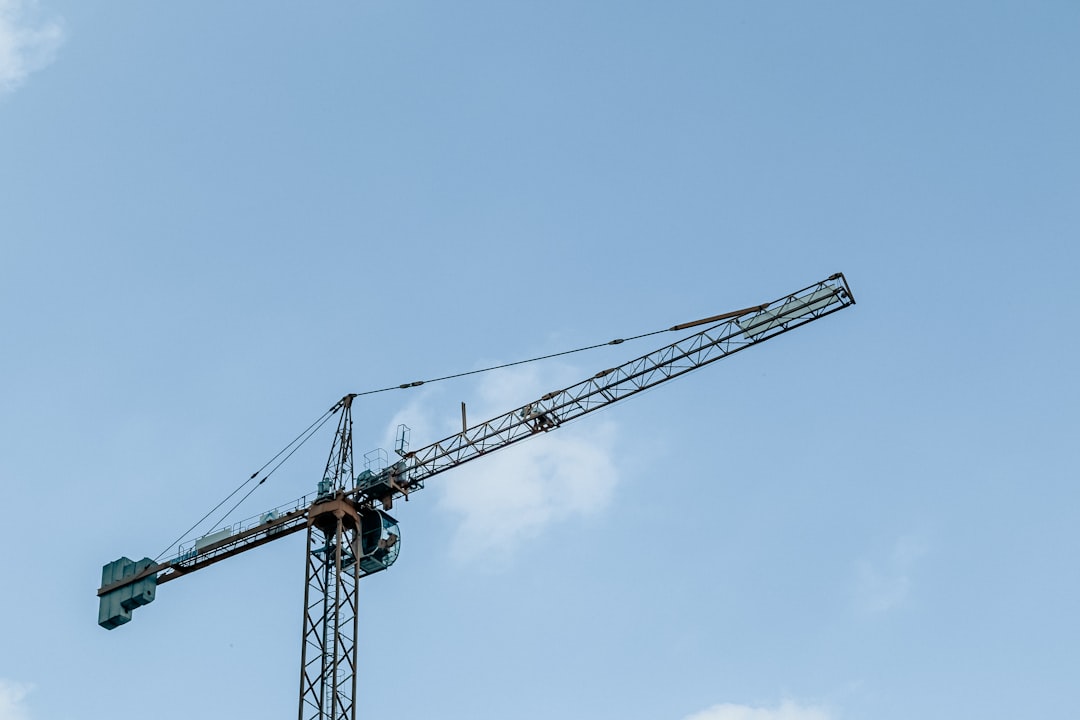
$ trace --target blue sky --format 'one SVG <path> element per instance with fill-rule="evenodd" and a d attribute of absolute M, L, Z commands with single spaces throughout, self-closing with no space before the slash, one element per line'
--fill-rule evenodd
<path fill-rule="evenodd" d="M 109 633 L 95 625 L 100 565 L 121 556 L 151 557 L 344 394 L 563 350 L 764 302 L 843 270 L 859 305 L 536 440 L 441 476 L 396 512 L 405 536 L 398 564 L 361 584 L 360 717 L 471 719 L 573 717 L 630 720 L 816 720 L 1077 716 L 1077 448 L 1080 172 L 1080 6 L 1073 2 L 420 2 L 151 4 L 0 0 L 0 424 L 5 515 L 1 553 L 0 720 L 286 716 L 295 711 L 304 543 L 295 536 L 165 586 L 131 624 Z M 363 400 L 354 408 L 357 453 L 388 444 L 396 422 L 409 423 L 417 447 L 456 427 L 461 400 L 479 420 L 653 348 L 647 343 Z M 330 443 L 328 434 L 278 472 L 240 512 L 246 516 L 314 490 Z"/>

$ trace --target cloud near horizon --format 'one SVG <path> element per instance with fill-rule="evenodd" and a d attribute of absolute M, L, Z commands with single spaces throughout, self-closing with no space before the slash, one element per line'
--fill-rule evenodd
<path fill-rule="evenodd" d="M 790 701 L 785 701 L 774 708 L 755 707 L 735 704 L 719 704 L 686 717 L 684 720 L 832 720 L 833 716 L 823 708 L 810 706 L 802 706 Z"/>
<path fill-rule="evenodd" d="M 37 0 L 0 0 L 0 96 L 16 90 L 30 74 L 48 65 L 54 58 L 57 50 L 64 41 L 64 30 L 59 19 L 41 19 Z"/>

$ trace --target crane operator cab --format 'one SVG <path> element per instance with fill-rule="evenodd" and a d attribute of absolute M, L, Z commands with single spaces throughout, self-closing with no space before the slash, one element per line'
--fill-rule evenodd
<path fill-rule="evenodd" d="M 356 567 L 360 577 L 386 569 L 396 561 L 400 550 L 400 532 L 397 521 L 384 511 L 374 508 L 360 509 L 361 529 L 353 544 L 353 553 L 357 561 Z"/>

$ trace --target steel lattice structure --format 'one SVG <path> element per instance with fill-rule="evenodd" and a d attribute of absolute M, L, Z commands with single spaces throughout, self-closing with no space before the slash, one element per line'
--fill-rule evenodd
<path fill-rule="evenodd" d="M 358 621 L 357 606 L 359 574 L 356 569 L 355 549 L 358 545 L 361 528 L 361 517 L 356 503 L 343 497 L 343 490 L 353 482 L 352 396 L 347 396 L 339 404 L 339 422 L 319 491 L 322 501 L 312 505 L 307 515 L 308 552 L 305 568 L 305 589 L 300 678 L 299 720 L 352 720 L 355 716 L 356 672 Z"/>
<path fill-rule="evenodd" d="M 340 417 L 319 491 L 245 521 L 205 535 L 167 562 L 118 560 L 104 566 L 100 598 L 99 625 L 111 629 L 127 622 L 133 609 L 153 601 L 156 586 L 277 539 L 307 530 L 307 544 L 298 719 L 303 720 L 355 720 L 356 708 L 358 617 L 358 584 L 361 577 L 386 569 L 398 555 L 398 522 L 385 513 L 395 500 L 422 488 L 431 477 L 542 432 L 549 432 L 594 411 L 854 305 L 855 300 L 843 275 L 839 273 L 774 301 L 668 328 L 676 333 L 705 325 L 703 330 L 563 389 L 546 394 L 529 403 L 412 452 L 402 452 L 402 460 L 379 472 L 354 473 L 351 407 L 355 395 L 347 395 L 330 410 Z"/>
<path fill-rule="evenodd" d="M 299 720 L 352 720 L 355 716 L 356 674 L 358 623 L 357 603 L 359 574 L 350 570 L 351 547 L 355 544 L 361 520 L 353 502 L 337 497 L 313 510 L 307 531 L 308 547 L 306 566 L 302 649 L 301 654 Z"/>
<path fill-rule="evenodd" d="M 534 401 L 409 454 L 404 468 L 398 467 L 393 478 L 394 498 L 423 487 L 426 479 L 488 453 L 527 438 L 540 431 L 547 431 L 606 406 L 855 304 L 843 274 L 836 275 L 769 303 L 672 327 L 670 331 L 679 331 L 704 324 L 711 327 L 616 367 L 598 372 L 595 376 L 564 389 L 546 394 Z M 356 494 L 367 499 L 380 499 L 377 493 L 361 487 Z"/>

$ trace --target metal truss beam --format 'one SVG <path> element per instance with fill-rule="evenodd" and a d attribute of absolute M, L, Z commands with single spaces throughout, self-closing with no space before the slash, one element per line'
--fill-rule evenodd
<path fill-rule="evenodd" d="M 594 377 L 559 391 L 549 393 L 530 403 L 413 452 L 407 456 L 406 466 L 393 481 L 401 489 L 391 500 L 423 487 L 425 479 L 541 432 L 554 429 L 567 422 L 777 336 L 817 320 L 854 304 L 854 299 L 842 274 L 836 274 L 813 285 L 762 305 L 671 328 L 676 331 L 707 323 L 712 324 L 707 329 L 616 367 L 598 372 Z M 368 501 L 382 498 L 366 497 L 362 489 L 353 493 Z"/>

